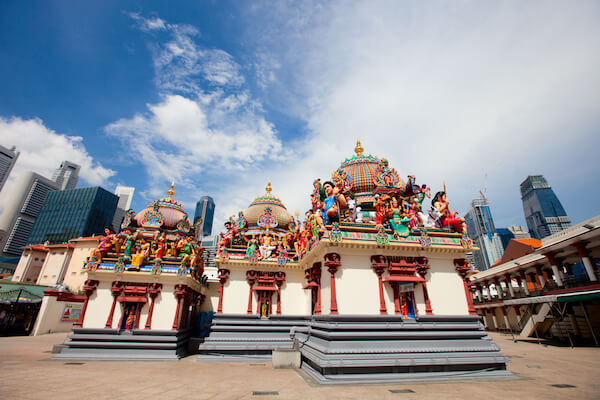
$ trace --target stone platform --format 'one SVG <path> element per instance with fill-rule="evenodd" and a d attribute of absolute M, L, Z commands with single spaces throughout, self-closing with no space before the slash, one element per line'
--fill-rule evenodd
<path fill-rule="evenodd" d="M 403 319 L 398 316 L 334 315 L 315 315 L 307 326 L 294 328 L 290 334 L 302 355 L 302 367 L 313 379 L 322 384 L 375 383 L 428 380 L 445 380 L 479 378 L 509 378 L 513 375 L 506 370 L 507 357 L 500 353 L 500 349 L 485 332 L 478 316 L 419 316 L 415 319 Z"/>
<path fill-rule="evenodd" d="M 72 333 L 68 337 L 61 352 L 52 358 L 56 360 L 177 360 L 188 355 L 187 346 L 191 333 L 190 329 L 177 331 L 163 330 L 149 330 L 135 329 L 132 333 L 124 332 L 114 329 L 102 329 L 74 328 Z"/>
<path fill-rule="evenodd" d="M 271 361 L 271 354 L 274 349 L 293 349 L 293 341 L 289 334 L 293 327 L 305 327 L 310 320 L 310 316 L 272 316 L 268 318 L 260 318 L 256 315 L 238 314 L 216 314 L 213 319 L 209 334 L 198 348 L 198 361 L 252 361 L 256 360 Z"/>

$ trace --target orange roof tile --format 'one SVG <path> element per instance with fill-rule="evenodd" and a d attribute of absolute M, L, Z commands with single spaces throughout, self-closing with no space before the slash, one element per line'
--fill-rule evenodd
<path fill-rule="evenodd" d="M 521 243 L 526 244 L 535 248 L 538 248 L 542 246 L 542 242 L 540 240 L 532 238 L 522 238 L 518 239 L 511 239 Z"/>

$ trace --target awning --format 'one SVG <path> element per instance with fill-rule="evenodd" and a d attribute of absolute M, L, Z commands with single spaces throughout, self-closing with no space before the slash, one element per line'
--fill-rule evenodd
<path fill-rule="evenodd" d="M 254 290 L 257 291 L 277 291 L 277 288 L 272 286 L 268 286 L 261 285 L 254 287 Z"/>
<path fill-rule="evenodd" d="M 425 279 L 421 277 L 416 276 L 402 275 L 392 275 L 390 276 L 383 281 L 388 282 L 425 282 Z"/>
<path fill-rule="evenodd" d="M 559 303 L 576 302 L 587 301 L 596 299 L 600 299 L 600 291 L 592 291 L 588 292 L 584 292 L 577 294 L 562 295 L 558 295 L 557 302 Z"/>

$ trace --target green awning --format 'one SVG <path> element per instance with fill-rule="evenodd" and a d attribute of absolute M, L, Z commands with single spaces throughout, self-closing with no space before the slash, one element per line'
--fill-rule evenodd
<path fill-rule="evenodd" d="M 559 303 L 576 302 L 587 301 L 596 299 L 600 299 L 600 290 L 599 292 L 591 293 L 587 293 L 578 295 L 562 296 L 557 298 L 557 302 Z"/>
<path fill-rule="evenodd" d="M 43 291 L 52 287 L 47 286 L 29 285 L 4 281 L 0 281 L 0 302 L 9 303 L 19 302 L 29 303 L 36 302 L 40 302 L 44 296 Z"/>

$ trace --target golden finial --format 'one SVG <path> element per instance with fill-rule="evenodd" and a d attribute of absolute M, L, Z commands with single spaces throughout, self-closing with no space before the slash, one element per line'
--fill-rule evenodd
<path fill-rule="evenodd" d="M 268 182 L 266 189 L 266 192 L 269 197 L 271 194 L 272 189 L 271 186 L 271 182 Z"/>
<path fill-rule="evenodd" d="M 357 143 L 355 148 L 355 152 L 358 157 L 360 157 L 363 153 L 364 150 L 361 145 L 360 140 L 357 139 Z"/>
<path fill-rule="evenodd" d="M 172 196 L 175 194 L 174 189 L 174 182 L 172 182 L 170 188 L 167 192 L 168 196 L 168 199 L 172 199 Z"/>

